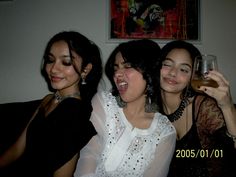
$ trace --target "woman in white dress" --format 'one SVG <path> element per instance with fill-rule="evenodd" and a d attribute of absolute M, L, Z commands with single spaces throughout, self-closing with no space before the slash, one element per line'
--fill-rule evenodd
<path fill-rule="evenodd" d="M 112 89 L 110 92 L 104 91 L 96 94 L 92 101 L 93 109 L 91 120 L 96 129 L 97 133 L 81 151 L 80 156 L 74 176 L 93 177 L 162 177 L 167 175 L 170 163 L 175 147 L 176 133 L 174 128 L 166 116 L 159 113 L 158 109 L 160 102 L 159 67 L 160 67 L 159 58 L 160 48 L 158 44 L 151 40 L 145 39 L 140 40 L 134 40 L 122 43 L 116 47 L 110 56 L 106 64 L 105 69 L 106 74 L 112 85 Z"/>

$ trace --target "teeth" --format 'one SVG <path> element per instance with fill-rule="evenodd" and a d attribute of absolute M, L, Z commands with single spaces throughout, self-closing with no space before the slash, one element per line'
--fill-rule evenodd
<path fill-rule="evenodd" d="M 119 86 L 123 86 L 127 84 L 126 82 L 123 82 L 119 83 Z"/>

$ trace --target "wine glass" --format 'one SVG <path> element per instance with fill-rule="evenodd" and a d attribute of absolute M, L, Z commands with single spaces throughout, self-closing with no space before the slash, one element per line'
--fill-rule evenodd
<path fill-rule="evenodd" d="M 203 92 L 199 90 L 200 86 L 207 86 L 217 88 L 218 86 L 217 82 L 207 77 L 207 75 L 211 70 L 215 70 L 217 71 L 218 69 L 216 55 L 204 54 L 200 56 L 196 56 L 194 64 L 192 77 L 191 81 L 191 85 L 194 90 L 198 92 Z"/>

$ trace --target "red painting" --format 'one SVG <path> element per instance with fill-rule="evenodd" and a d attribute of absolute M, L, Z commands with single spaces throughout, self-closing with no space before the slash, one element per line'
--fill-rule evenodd
<path fill-rule="evenodd" d="M 110 2 L 109 7 L 110 12 L 109 39 L 130 39 L 141 38 L 164 39 L 172 39 L 195 40 L 199 40 L 200 36 L 199 31 L 200 27 L 199 18 L 200 4 L 199 0 L 109 0 Z"/>

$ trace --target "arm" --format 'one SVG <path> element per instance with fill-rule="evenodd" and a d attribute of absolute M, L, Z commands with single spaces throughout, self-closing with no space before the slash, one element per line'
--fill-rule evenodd
<path fill-rule="evenodd" d="M 2 154 L 0 156 L 0 168 L 4 167 L 8 165 L 18 159 L 23 153 L 25 149 L 26 143 L 26 136 L 28 127 L 38 112 L 40 107 L 47 103 L 51 98 L 52 96 L 52 94 L 49 94 L 44 97 L 40 103 L 40 104 L 34 112 L 34 113 L 22 133 L 14 144 Z"/>
<path fill-rule="evenodd" d="M 224 116 L 225 121 L 228 133 L 234 137 L 236 138 L 236 112 L 232 99 L 230 91 L 230 87 L 229 83 L 224 77 L 222 74 L 216 71 L 211 71 L 208 75 L 208 77 L 214 80 L 218 83 L 219 87 L 215 88 L 209 87 L 205 87 L 203 86 L 199 89 L 205 92 L 208 95 L 212 97 L 216 100 L 218 105 L 221 109 Z M 234 138 L 234 145 L 236 149 L 236 141 Z"/>
<path fill-rule="evenodd" d="M 25 148 L 26 140 L 26 135 L 27 127 L 29 126 L 27 126 L 22 133 L 15 143 L 7 149 L 4 153 L 0 155 L 0 168 L 4 168 L 6 166 L 10 164 L 19 158 L 23 153 Z"/>
<path fill-rule="evenodd" d="M 80 153 L 80 157 L 77 164 L 76 170 L 74 174 L 75 177 L 84 176 L 85 177 L 93 176 L 96 170 L 97 162 L 98 157 L 102 150 L 103 138 L 104 133 L 105 117 L 105 111 L 103 106 L 104 102 L 101 95 L 97 94 L 96 94 L 93 99 L 92 101 L 93 111 L 90 119 L 92 122 L 97 132 L 97 133 L 81 151 Z"/>
<path fill-rule="evenodd" d="M 157 146 L 155 154 L 155 157 L 153 161 L 149 166 L 147 170 L 144 175 L 144 177 L 166 177 L 168 173 L 169 169 L 169 166 L 175 149 L 176 135 L 173 131 L 172 133 L 166 136 L 161 140 Z"/>
<path fill-rule="evenodd" d="M 23 153 L 25 149 L 26 143 L 26 137 L 27 129 L 30 123 L 34 117 L 38 112 L 38 107 L 30 120 L 21 134 L 14 144 L 7 149 L 4 153 L 0 155 L 0 168 L 4 168 L 6 166 L 10 164 L 19 158 Z"/>
<path fill-rule="evenodd" d="M 78 154 L 76 154 L 72 159 L 62 166 L 62 167 L 55 171 L 53 177 L 72 177 L 75 169 L 78 157 Z"/>
<path fill-rule="evenodd" d="M 89 142 L 80 152 L 80 157 L 77 163 L 76 169 L 74 175 L 74 177 L 79 177 L 83 176 L 84 177 L 96 175 L 95 174 L 97 164 L 97 160 L 102 149 L 101 146 L 99 139 L 97 135 L 95 135 Z"/>

